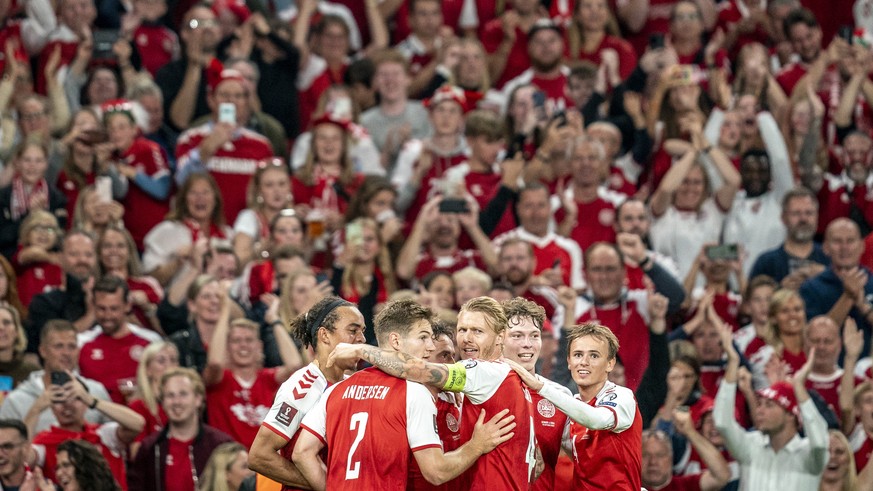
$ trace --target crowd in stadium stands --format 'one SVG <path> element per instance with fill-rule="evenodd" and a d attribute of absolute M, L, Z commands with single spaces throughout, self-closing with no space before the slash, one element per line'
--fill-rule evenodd
<path fill-rule="evenodd" d="M 873 0 L 0 0 L 0 490 L 516 490 L 873 490 Z"/>

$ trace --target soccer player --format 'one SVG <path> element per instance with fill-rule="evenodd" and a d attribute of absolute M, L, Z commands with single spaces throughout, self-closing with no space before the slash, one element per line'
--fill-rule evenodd
<path fill-rule="evenodd" d="M 464 393 L 461 423 L 461 441 L 469 441 L 482 411 L 493 415 L 507 408 L 517 424 L 514 438 L 479 459 L 470 470 L 461 477 L 458 489 L 469 489 L 475 491 L 490 489 L 513 490 L 528 490 L 531 476 L 537 461 L 532 419 L 530 394 L 507 364 L 500 362 L 507 328 L 507 319 L 502 307 L 496 300 L 486 297 L 478 297 L 469 301 L 462 307 L 458 317 L 456 338 L 463 361 L 450 365 L 431 363 L 411 355 L 362 344 L 337 346 L 328 362 L 347 363 L 360 358 L 392 375 L 444 390 Z"/>
<path fill-rule="evenodd" d="M 248 460 L 249 468 L 284 485 L 283 491 L 291 491 L 298 487 L 309 488 L 308 483 L 291 461 L 291 455 L 302 418 L 318 401 L 328 386 L 342 380 L 345 370 L 355 370 L 355 363 L 337 363 L 330 367 L 326 367 L 327 358 L 336 345 L 342 342 L 364 342 L 364 318 L 356 306 L 346 301 L 332 296 L 324 298 L 309 310 L 292 321 L 292 334 L 306 347 L 311 346 L 315 352 L 315 359 L 308 365 L 297 371 L 281 385 L 272 406 L 260 428 L 250 449 Z"/>
<path fill-rule="evenodd" d="M 430 391 L 423 385 L 391 376 L 376 368 L 368 368 L 330 388 L 301 424 L 304 431 L 296 443 L 293 455 L 294 462 L 315 489 L 406 489 L 410 448 L 423 476 L 432 484 L 440 484 L 458 476 L 479 457 L 512 437 L 512 416 L 502 419 L 509 412 L 505 409 L 483 426 L 484 413 L 480 414 L 472 439 L 456 451 L 444 454 L 434 425 L 437 409 Z M 434 351 L 431 311 L 411 300 L 402 300 L 388 304 L 375 318 L 375 330 L 379 345 L 412 356 L 427 357 Z M 327 467 L 319 460 L 318 454 L 325 445 L 329 448 Z"/>
<path fill-rule="evenodd" d="M 535 369 L 542 347 L 542 330 L 546 315 L 543 307 L 527 299 L 518 297 L 501 303 L 508 319 L 508 331 L 502 355 L 508 360 L 516 362 L 530 373 L 535 375 Z M 554 404 L 537 393 L 532 393 L 532 411 L 536 440 L 544 465 L 543 471 L 531 487 L 531 491 L 550 491 L 554 489 L 555 469 L 565 434 L 569 429 L 567 415 L 556 409 Z M 560 390 L 571 396 L 570 390 L 559 386 Z"/>
<path fill-rule="evenodd" d="M 565 413 L 572 420 L 568 442 L 572 446 L 575 460 L 574 483 L 584 489 L 635 491 L 641 490 L 641 448 L 642 418 L 632 391 L 608 381 L 608 376 L 614 367 L 619 346 L 618 340 L 609 328 L 595 323 L 584 323 L 564 333 L 568 338 L 568 365 L 579 392 L 578 399 L 568 395 L 555 383 L 541 380 L 517 363 L 507 361 L 528 386 Z"/>

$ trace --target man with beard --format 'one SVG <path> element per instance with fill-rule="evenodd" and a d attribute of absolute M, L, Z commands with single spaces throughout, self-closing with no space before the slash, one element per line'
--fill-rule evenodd
<path fill-rule="evenodd" d="M 576 241 L 584 252 L 595 242 L 602 241 L 611 243 L 615 241 L 615 231 L 613 227 L 615 219 L 615 208 L 628 197 L 608 189 L 602 184 L 608 173 L 609 164 L 606 159 L 605 151 L 601 143 L 588 136 L 580 136 L 571 140 L 567 153 L 572 171 L 572 177 L 561 199 L 565 207 L 555 215 L 556 220 L 559 224 L 559 233 Z"/>
<path fill-rule="evenodd" d="M 525 298 L 543 307 L 548 318 L 553 318 L 557 305 L 557 296 L 555 291 L 551 286 L 544 284 L 542 279 L 533 275 L 537 262 L 531 244 L 519 238 L 514 238 L 505 241 L 501 247 L 498 259 L 498 268 L 502 277 L 512 285 L 514 296 Z"/>
<path fill-rule="evenodd" d="M 399 278 L 409 281 L 414 279 L 420 280 L 432 271 L 441 270 L 452 273 L 469 266 L 486 271 L 497 267 L 497 256 L 489 239 L 479 226 L 478 213 L 471 210 L 466 213 L 442 213 L 439 209 L 443 198 L 438 196 L 425 204 L 416 220 L 411 232 L 400 252 L 396 265 L 396 273 Z M 476 249 L 460 249 L 458 244 L 462 226 L 476 246 Z"/>
<path fill-rule="evenodd" d="M 724 224 L 723 243 L 737 243 L 743 246 L 743 274 L 747 275 L 756 259 L 761 253 L 778 245 L 784 239 L 785 231 L 778 219 L 782 209 L 783 196 L 793 187 L 793 179 L 788 152 L 775 119 L 767 111 L 757 114 L 757 125 L 767 149 L 748 149 L 742 155 L 740 161 L 740 171 L 742 186 L 735 198 Z"/>
<path fill-rule="evenodd" d="M 527 242 L 519 238 L 513 238 L 504 242 L 499 254 L 499 270 L 504 280 L 513 287 L 513 297 L 520 297 L 530 301 L 543 308 L 547 319 L 551 319 L 555 314 L 558 304 L 557 291 L 551 286 L 544 283 L 545 279 L 541 276 L 537 277 L 533 275 L 537 262 L 532 246 Z M 557 350 L 558 341 L 554 334 L 551 324 L 546 324 L 542 330 L 542 355 L 543 363 L 542 370 L 546 375 L 551 375 L 553 355 Z M 557 286 L 563 286 L 560 282 Z"/>
<path fill-rule="evenodd" d="M 794 52 L 801 59 L 796 62 L 788 64 L 777 74 L 776 79 L 786 94 L 790 95 L 802 78 L 819 65 L 824 66 L 817 67 L 823 72 L 827 67 L 828 56 L 822 56 L 821 42 L 822 38 L 822 32 L 814 13 L 804 8 L 797 8 L 789 13 L 783 22 L 782 26 L 786 37 L 791 44 Z"/>
<path fill-rule="evenodd" d="M 506 83 L 503 89 L 504 100 L 509 101 L 510 96 L 515 88 L 522 85 L 531 84 L 539 88 L 546 95 L 546 107 L 556 112 L 573 105 L 568 98 L 565 90 L 570 70 L 563 62 L 564 44 L 562 34 L 558 26 L 548 19 L 542 19 L 535 22 L 528 33 L 528 52 L 531 67 Z"/>
<path fill-rule="evenodd" d="M 813 193 L 805 188 L 796 188 L 786 193 L 782 201 L 781 219 L 787 231 L 785 241 L 778 247 L 761 254 L 755 262 L 747 278 L 753 278 L 760 275 L 769 276 L 786 288 L 797 289 L 806 280 L 820 273 L 829 262 L 820 245 L 813 240 L 818 225 L 818 201 Z"/>
<path fill-rule="evenodd" d="M 519 193 L 516 209 L 520 226 L 495 238 L 493 242 L 497 248 L 502 248 L 503 244 L 512 239 L 520 239 L 531 245 L 535 259 L 535 265 L 532 273 L 539 276 L 547 284 L 552 287 L 564 285 L 580 288 L 584 288 L 584 280 L 582 276 L 582 253 L 577 243 L 550 230 L 549 224 L 552 218 L 549 190 L 542 183 L 534 182 L 525 186 Z"/>
<path fill-rule="evenodd" d="M 873 223 L 873 198 L 867 183 L 871 174 L 870 170 L 873 165 L 873 143 L 870 136 L 858 131 L 854 131 L 843 139 L 844 156 L 842 170 L 839 174 L 826 173 L 821 175 L 816 166 L 811 164 L 801 170 L 802 184 L 817 193 L 820 206 L 818 221 L 820 234 L 827 224 L 840 217 L 850 218 L 857 223 L 863 232 L 869 232 Z"/>
<path fill-rule="evenodd" d="M 94 238 L 86 232 L 73 230 L 64 237 L 59 258 L 65 274 L 65 287 L 39 294 L 33 297 L 29 309 L 26 330 L 28 334 L 28 352 L 35 352 L 40 344 L 40 334 L 44 325 L 51 319 L 63 319 L 72 322 L 76 329 L 81 332 L 91 328 L 96 320 L 91 299 L 91 287 L 94 281 L 93 276 L 96 266 L 96 250 Z"/>

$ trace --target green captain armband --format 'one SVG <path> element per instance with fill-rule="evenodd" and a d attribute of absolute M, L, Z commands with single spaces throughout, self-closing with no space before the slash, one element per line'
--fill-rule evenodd
<path fill-rule="evenodd" d="M 447 380 L 442 389 L 445 391 L 454 392 L 459 392 L 464 389 L 466 381 L 466 367 L 460 363 L 456 363 L 451 365 L 447 365 L 448 371 Z"/>

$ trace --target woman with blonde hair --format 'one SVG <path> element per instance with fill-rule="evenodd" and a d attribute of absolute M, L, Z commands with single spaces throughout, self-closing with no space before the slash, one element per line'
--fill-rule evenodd
<path fill-rule="evenodd" d="M 860 481 L 855 462 L 852 447 L 844 434 L 837 430 L 829 430 L 829 459 L 821 480 L 819 491 L 861 491 Z M 863 489 L 870 489 L 873 485 L 873 479 L 868 475 L 863 481 L 867 483 Z M 872 474 L 873 466 L 867 465 L 866 474 Z"/>
<path fill-rule="evenodd" d="M 778 375 L 784 376 L 795 372 L 801 368 L 806 361 L 807 356 L 804 350 L 804 335 L 807 323 L 804 301 L 797 291 L 786 289 L 780 289 L 774 293 L 771 299 L 769 311 L 769 328 L 764 337 L 757 337 L 749 343 L 744 354 L 752 366 L 753 382 L 756 390 L 768 387 L 771 383 L 766 372 L 776 370 Z"/>
<path fill-rule="evenodd" d="M 27 307 L 21 302 L 17 286 L 17 276 L 12 265 L 4 256 L 0 255 L 0 306 L 10 306 L 16 310 L 20 318 L 27 319 Z"/>
<path fill-rule="evenodd" d="M 124 280 L 128 285 L 130 292 L 131 310 L 129 314 L 133 321 L 142 326 L 153 330 L 163 335 L 165 334 L 157 317 L 157 307 L 164 295 L 163 287 L 152 277 L 143 275 L 142 268 L 135 242 L 129 231 L 120 226 L 110 226 L 103 230 L 98 239 L 96 249 L 99 269 L 102 276 L 113 275 Z"/>
<path fill-rule="evenodd" d="M 617 23 L 610 10 L 607 0 L 580 0 L 576 2 L 572 21 L 567 30 L 567 57 L 572 60 L 582 60 L 589 61 L 599 66 L 605 64 L 615 72 L 610 75 L 610 85 L 614 86 L 622 80 L 626 79 L 633 71 L 637 64 L 637 57 L 632 45 L 621 37 Z M 615 58 L 607 62 L 607 57 Z"/>
<path fill-rule="evenodd" d="M 331 280 L 334 291 L 342 298 L 357 305 L 363 314 L 367 324 L 366 338 L 370 342 L 375 342 L 375 336 L 372 330 L 372 319 L 380 304 L 387 302 L 389 295 L 397 289 L 395 276 L 389 253 L 379 234 L 379 225 L 375 220 L 361 217 L 346 225 L 345 233 L 345 245 L 342 255 L 337 259 Z"/>
<path fill-rule="evenodd" d="M 21 382 L 27 379 L 31 372 L 38 370 L 39 366 L 25 357 L 25 351 L 27 347 L 27 337 L 17 310 L 11 306 L 0 304 L 0 368 L 0 377 L 9 377 L 13 380 L 10 388 L 1 390 L 11 390 Z"/>
<path fill-rule="evenodd" d="M 161 377 L 166 370 L 179 366 L 179 355 L 175 344 L 169 341 L 160 341 L 149 344 L 143 351 L 139 363 L 136 376 L 137 386 L 137 393 L 134 400 L 130 402 L 129 407 L 145 418 L 146 422 L 143 432 L 138 435 L 130 447 L 132 460 L 144 439 L 151 434 L 160 430 L 167 424 L 167 416 L 160 404 L 158 399 Z"/>
<path fill-rule="evenodd" d="M 71 229 L 82 230 L 98 236 L 108 227 L 112 226 L 117 227 L 123 226 L 124 206 L 115 200 L 103 201 L 93 184 L 78 191 L 77 200 L 73 209 L 72 224 Z"/>
<path fill-rule="evenodd" d="M 216 447 L 209 459 L 200 479 L 199 491 L 238 491 L 243 480 L 255 473 L 248 468 L 248 454 L 244 446 L 236 442 L 227 442 Z"/>
<path fill-rule="evenodd" d="M 292 206 L 294 200 L 291 190 L 289 166 L 280 158 L 259 161 L 247 189 L 247 208 L 239 212 L 234 225 L 233 249 L 242 267 L 252 261 L 263 258 L 260 253 L 268 250 L 270 235 L 270 224 L 282 211 Z"/>

